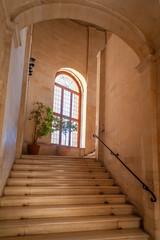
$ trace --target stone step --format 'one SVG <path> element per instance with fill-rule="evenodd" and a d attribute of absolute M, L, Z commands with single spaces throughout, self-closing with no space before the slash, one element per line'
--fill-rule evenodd
<path fill-rule="evenodd" d="M 71 164 L 71 162 L 76 164 L 77 163 L 96 163 L 100 161 L 95 160 L 97 159 L 91 158 L 79 158 L 73 157 L 51 156 L 52 157 L 47 156 L 43 156 L 37 155 L 39 156 L 33 155 L 35 156 L 28 155 L 27 157 L 23 158 L 20 159 L 23 160 L 36 160 L 43 161 L 58 162 L 66 163 L 70 162 Z M 16 160 L 18 160 L 17 158 Z"/>
<path fill-rule="evenodd" d="M 107 194 L 101 195 L 91 195 L 87 194 L 89 195 L 64 195 L 48 195 L 36 195 L 20 196 L 22 195 L 16 196 L 3 196 L 0 200 L 0 206 L 31 206 L 48 205 L 48 206 L 52 205 L 71 204 L 93 204 L 112 203 L 125 203 L 126 201 L 126 196 L 124 195 L 118 194 L 110 195 L 112 194 L 105 195 Z"/>
<path fill-rule="evenodd" d="M 65 180 L 61 179 L 57 180 L 48 178 L 47 179 L 41 178 L 31 178 L 33 179 L 27 178 L 8 178 L 7 183 L 8 186 L 46 186 L 55 186 L 59 185 L 64 186 L 101 186 L 110 186 L 114 184 L 114 180 L 112 179 L 89 179 L 85 180 L 81 179 L 67 179 Z"/>
<path fill-rule="evenodd" d="M 148 235 L 142 232 L 139 228 L 141 218 L 133 215 L 133 206 L 126 203 L 126 196 L 120 194 L 120 187 L 114 185 L 114 181 L 111 176 L 100 163 L 90 158 L 74 158 L 68 157 L 46 156 L 42 155 L 34 156 L 25 155 L 20 159 L 16 159 L 11 172 L 4 191 L 4 195 L 0 200 L 0 239 L 15 239 L 19 240 L 34 239 L 67 240 L 67 234 L 70 240 L 87 240 L 108 240 L 139 240 L 149 240 Z M 131 232 L 126 235 L 124 233 L 120 236 L 120 232 L 127 230 Z M 134 230 L 140 231 L 134 234 Z M 76 235 L 79 231 L 81 233 Z"/>
<path fill-rule="evenodd" d="M 35 171 L 33 170 L 38 171 L 42 171 L 51 170 L 58 173 L 61 172 L 90 172 L 88 171 L 97 172 L 105 172 L 105 168 L 103 167 L 98 167 L 92 168 L 94 167 L 80 166 L 76 167 L 74 166 L 68 167 L 70 166 L 62 167 L 57 167 L 53 165 L 30 165 L 22 164 L 24 165 L 20 164 L 14 164 L 12 169 L 14 170 L 21 171 L 19 170 L 26 171 L 30 170 Z"/>
<path fill-rule="evenodd" d="M 102 163 L 93 161 L 91 162 L 84 162 L 86 161 L 80 162 L 70 161 L 70 162 L 68 161 L 66 162 L 62 160 L 47 160 L 25 159 L 16 159 L 15 162 L 15 164 L 25 164 L 38 165 L 36 164 L 41 165 L 53 165 L 57 166 L 57 165 L 61 167 L 75 166 L 79 167 L 77 166 L 82 166 L 97 167 L 102 165 L 100 164 Z"/>
<path fill-rule="evenodd" d="M 10 176 L 11 177 L 22 178 L 26 177 L 35 178 L 45 178 L 62 179 L 106 179 L 110 178 L 111 175 L 108 173 L 101 173 L 93 172 L 80 172 L 74 173 L 76 172 L 60 173 L 56 173 L 53 171 L 44 171 L 46 172 L 40 171 L 24 171 L 20 170 L 22 171 L 11 171 Z"/>
<path fill-rule="evenodd" d="M 139 227 L 141 218 L 136 216 L 128 215 L 118 215 L 116 216 L 98 216 L 76 217 L 68 217 L 41 219 L 16 220 L 6 220 L 0 221 L 0 237 L 14 236 L 38 234 L 43 234 L 73 232 L 84 231 L 101 230 L 118 229 L 137 228 Z"/>
<path fill-rule="evenodd" d="M 149 235 L 148 235 L 141 230 L 141 229 L 136 228 L 134 229 L 121 229 L 107 230 L 91 231 L 83 232 L 63 233 L 54 234 L 34 235 L 28 236 L 12 237 L 4 237 L 3 240 L 148 240 L 150 239 Z"/>
<path fill-rule="evenodd" d="M 101 163 L 97 161 L 93 160 L 70 160 L 54 159 L 40 159 L 36 158 L 38 159 L 22 159 L 20 160 L 24 162 L 22 163 L 32 161 L 32 163 L 35 162 L 37 162 L 38 160 L 39 164 L 45 164 L 43 163 L 52 164 L 57 164 L 72 165 L 98 165 L 98 164 L 101 165 Z M 16 161 L 15 163 L 17 163 Z"/>
<path fill-rule="evenodd" d="M 59 186 L 49 187 L 43 187 L 35 186 L 37 187 L 30 186 L 32 187 L 16 186 L 6 186 L 4 190 L 4 195 L 32 195 L 39 194 L 62 195 L 70 195 L 79 194 L 77 195 L 84 194 L 115 194 L 120 192 L 120 187 L 116 186 L 101 186 L 103 187 L 97 186 L 69 186 L 63 187 Z"/>
<path fill-rule="evenodd" d="M 47 218 L 60 217 L 64 217 L 71 216 L 69 217 L 86 216 L 96 216 L 117 215 L 129 215 L 133 213 L 133 206 L 132 206 L 128 204 L 91 204 L 89 205 L 63 205 L 59 206 L 55 205 L 51 206 L 34 206 L 12 207 L 1 207 L 0 210 L 0 220 L 20 219 L 39 218 Z"/>
<path fill-rule="evenodd" d="M 32 155 L 22 154 L 21 157 L 21 159 L 36 159 L 49 160 L 47 159 L 52 160 L 58 160 L 69 161 L 73 160 L 71 161 L 98 161 L 94 158 L 85 158 L 81 157 L 65 156 L 61 156 L 45 155 Z"/>

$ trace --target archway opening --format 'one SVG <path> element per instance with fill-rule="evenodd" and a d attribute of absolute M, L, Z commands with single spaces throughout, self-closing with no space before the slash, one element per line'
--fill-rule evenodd
<path fill-rule="evenodd" d="M 77 71 L 73 69 L 69 68 L 61 68 L 56 74 L 54 85 L 53 109 L 53 114 L 60 120 L 65 124 L 70 122 L 70 127 L 58 130 L 53 132 L 51 136 L 51 143 L 57 144 L 74 147 L 78 147 L 85 148 L 85 140 L 86 118 L 86 98 L 87 86 L 85 78 Z"/>

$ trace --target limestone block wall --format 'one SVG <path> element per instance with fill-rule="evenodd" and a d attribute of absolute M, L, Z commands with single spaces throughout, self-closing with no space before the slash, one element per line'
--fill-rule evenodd
<path fill-rule="evenodd" d="M 5 100 L 5 110 L 3 122 L 3 127 L 1 145 L 0 171 L 0 196 L 2 193 L 3 187 L 5 184 L 9 174 L 11 168 L 15 158 L 16 146 L 17 133 L 18 125 L 19 111 L 20 103 L 21 91 L 23 72 L 23 65 L 25 52 L 26 38 L 27 28 L 26 28 L 22 30 L 21 30 L 20 34 L 22 42 L 22 44 L 19 48 L 15 48 L 14 43 L 14 41 L 12 41 L 12 45 L 11 49 L 9 69 L 7 85 L 7 92 Z"/>
<path fill-rule="evenodd" d="M 157 133 L 158 143 L 160 142 L 160 67 L 159 69 L 160 63 L 160 58 L 158 59 L 157 60 L 155 68 L 156 66 L 156 74 L 157 72 L 156 77 L 157 78 L 156 85 L 156 89 L 157 99 L 156 97 L 157 103 L 157 126 L 158 130 Z M 159 195 L 158 193 L 158 202 L 155 216 L 156 220 L 157 237 L 157 239 L 160 238 L 160 207 L 159 209 L 160 203 L 160 191 L 158 191 Z M 159 172 L 160 174 L 160 144 L 158 144 L 158 166 L 157 168 L 158 174 Z M 157 187 L 159 187 L 160 185 L 160 179 L 159 173 L 158 175 L 159 178 L 157 180 L 159 183 L 158 185 L 157 183 Z"/>
<path fill-rule="evenodd" d="M 116 36 L 112 34 L 108 39 L 105 51 L 105 72 L 104 76 L 105 98 L 104 100 L 105 104 L 104 109 L 105 113 L 105 117 L 103 118 L 104 128 L 105 131 L 101 134 L 105 142 L 115 153 L 119 153 L 120 157 L 128 167 L 150 187 L 154 192 L 153 181 L 153 152 L 152 131 L 153 127 L 152 122 L 151 93 L 150 79 L 143 76 L 135 69 L 139 63 L 139 59 L 128 45 L 121 40 Z M 143 190 L 141 185 L 137 181 L 104 147 L 102 147 L 103 151 L 101 158 L 107 168 L 112 174 L 122 188 L 123 191 L 137 208 L 140 215 L 144 217 L 144 228 L 154 237 L 154 204 L 150 202 L 150 195 Z"/>
<path fill-rule="evenodd" d="M 71 68 L 81 73 L 87 82 L 87 104 L 86 135 L 86 152 L 90 152 L 95 148 L 92 136 L 95 131 L 95 118 L 96 104 L 95 100 L 96 92 L 96 54 L 104 47 L 105 41 L 105 32 L 100 31 L 93 28 L 89 28 L 76 23 L 70 20 L 51 20 L 38 23 L 33 26 L 33 34 L 32 51 L 31 55 L 36 59 L 34 68 L 33 69 L 33 74 L 29 79 L 28 96 L 26 117 L 23 147 L 23 153 L 27 153 L 27 143 L 32 141 L 33 122 L 28 120 L 29 114 L 33 107 L 33 103 L 36 101 L 41 101 L 52 108 L 53 106 L 53 101 L 54 79 L 57 72 L 60 68 Z M 50 145 L 50 136 L 46 137 L 43 137 L 39 142 L 44 150 L 39 153 L 44 154 L 54 154 L 55 150 L 53 145 L 53 152 L 51 147 L 47 145 Z M 46 146 L 46 152 L 44 148 Z M 50 149 L 49 153 L 47 149 Z"/>
<path fill-rule="evenodd" d="M 8 77 L 9 61 L 10 57 L 10 50 L 11 46 L 12 38 L 11 34 L 7 34 L 5 28 L 5 26 L 3 22 L 3 18 L 2 9 L 0 5 L 0 8 L 0 47 L 0 86 L 0 141 L 1 141 L 3 125 L 4 110 L 4 106 L 6 94 L 7 80 L 6 80 Z M 1 155 L 1 147 L 0 149 L 0 157 Z"/>

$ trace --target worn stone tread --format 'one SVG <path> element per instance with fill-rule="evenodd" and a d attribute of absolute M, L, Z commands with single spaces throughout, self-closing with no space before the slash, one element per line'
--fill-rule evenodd
<path fill-rule="evenodd" d="M 2 239 L 5 240 L 149 240 L 149 236 L 140 229 L 122 229 L 120 230 L 113 230 L 93 231 L 84 232 L 68 233 L 51 234 L 35 235 L 25 236 L 13 237 L 6 237 L 0 238 L 2 240 Z"/>

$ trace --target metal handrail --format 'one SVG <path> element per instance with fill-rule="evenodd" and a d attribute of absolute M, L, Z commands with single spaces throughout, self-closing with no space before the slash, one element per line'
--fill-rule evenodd
<path fill-rule="evenodd" d="M 115 154 L 100 138 L 96 135 L 94 133 L 93 137 L 97 138 L 111 153 L 113 155 L 118 159 L 131 174 L 142 184 L 143 189 L 144 189 L 149 192 L 150 192 L 150 193 L 153 197 L 150 198 L 151 202 L 156 202 L 156 197 L 153 192 L 149 189 L 149 187 L 140 180 L 139 177 L 137 177 L 135 173 L 133 173 L 131 169 L 128 167 L 126 165 L 118 156 L 119 156 L 119 154 Z"/>

